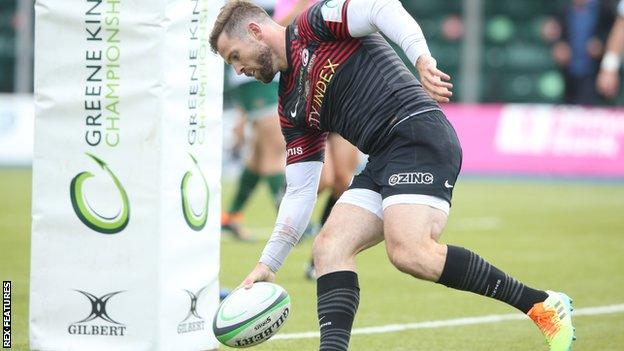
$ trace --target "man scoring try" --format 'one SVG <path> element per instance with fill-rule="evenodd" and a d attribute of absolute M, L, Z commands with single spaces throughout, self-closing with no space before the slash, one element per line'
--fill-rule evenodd
<path fill-rule="evenodd" d="M 500 300 L 528 314 L 545 335 L 551 350 L 568 351 L 575 336 L 571 318 L 571 299 L 563 293 L 533 289 L 516 280 L 467 249 L 438 242 L 447 221 L 454 186 L 461 167 L 462 153 L 455 131 L 442 112 L 437 102 L 447 102 L 451 96 L 450 77 L 436 68 L 436 62 L 431 56 L 421 29 L 397 0 L 328 0 L 312 6 L 285 28 L 277 24 L 259 7 L 244 0 L 233 0 L 226 3 L 219 13 L 210 37 L 211 45 L 236 71 L 268 83 L 280 71 L 279 110 L 281 127 L 287 143 L 286 191 L 281 204 L 273 233 L 264 250 L 259 262 L 242 284 L 249 288 L 256 281 L 272 280 L 293 246 L 297 243 L 309 220 L 316 197 L 327 132 L 336 132 L 370 156 L 366 168 L 354 178 L 351 187 L 341 197 L 314 243 L 314 258 L 317 271 L 318 316 L 320 321 L 320 350 L 347 350 L 353 321 L 359 302 L 359 292 L 355 255 L 385 239 L 389 259 L 399 270 L 415 277 Z M 379 32 L 398 44 L 416 66 L 421 82 L 413 76 Z"/>

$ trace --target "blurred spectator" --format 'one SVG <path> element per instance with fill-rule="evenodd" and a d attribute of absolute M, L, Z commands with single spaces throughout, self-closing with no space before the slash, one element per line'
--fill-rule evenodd
<path fill-rule="evenodd" d="M 599 63 L 603 53 L 605 41 L 614 18 L 614 14 L 609 1 L 591 0 L 570 0 L 559 20 L 562 27 L 562 38 L 554 44 L 552 54 L 555 61 L 561 68 L 565 79 L 565 103 L 574 104 L 592 105 L 598 102 L 598 96 L 595 87 Z"/>
<path fill-rule="evenodd" d="M 609 36 L 604 56 L 602 60 L 601 66 L 597 81 L 597 91 L 607 99 L 614 99 L 619 94 L 620 77 L 619 72 L 621 61 L 621 56 L 624 49 L 624 0 L 621 0 L 617 8 L 618 16 Z"/>
<path fill-rule="evenodd" d="M 456 41 L 460 40 L 463 36 L 465 31 L 463 20 L 459 15 L 449 15 L 443 20 L 441 28 L 442 34 L 444 39 L 448 41 Z"/>
<path fill-rule="evenodd" d="M 550 44 L 554 43 L 561 39 L 562 35 L 562 30 L 561 25 L 557 19 L 553 17 L 549 17 L 544 20 L 540 30 L 542 38 L 544 41 Z"/>

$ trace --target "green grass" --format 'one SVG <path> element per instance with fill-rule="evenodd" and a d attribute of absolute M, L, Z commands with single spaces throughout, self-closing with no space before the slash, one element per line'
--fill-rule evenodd
<path fill-rule="evenodd" d="M 578 308 L 624 303 L 624 275 L 620 272 L 624 266 L 624 185 L 563 182 L 491 181 L 470 179 L 458 182 L 450 221 L 442 241 L 471 248 L 508 273 L 537 288 L 563 290 L 573 297 Z M 513 308 L 482 297 L 415 280 L 396 271 L 387 260 L 384 248 L 381 244 L 359 256 L 359 272 L 362 290 L 360 307 L 354 327 L 364 327 L 516 312 Z M 29 256 L 30 210 L 30 170 L 2 170 L 0 174 L 0 278 L 13 281 L 14 349 L 27 350 L 27 299 Z M 406 331 L 394 333 L 353 336 L 351 349 L 356 351 L 393 350 L 546 350 L 541 335 L 528 321 L 508 321 L 503 323 Z M 281 333 L 313 331 L 317 329 L 315 302 L 315 285 L 303 279 L 302 267 L 309 257 L 311 244 L 309 240 L 297 246 L 278 275 L 278 282 L 288 290 L 293 300 L 292 314 Z M 624 340 L 624 313 L 610 315 L 580 316 L 574 320 L 579 338 L 574 350 L 620 350 Z M 222 286 L 235 287 L 255 264 L 264 244 L 263 239 L 255 243 L 239 243 L 224 235 L 222 242 Z M 275 214 L 263 185 L 247 208 L 246 223 L 260 237 L 265 238 L 269 235 Z M 258 346 L 253 350 L 318 350 L 317 339 L 297 340 L 277 340 Z M 224 184 L 224 197 L 226 204 L 232 193 L 232 185 Z"/>
<path fill-rule="evenodd" d="M 0 170 L 0 277 L 3 281 L 8 280 L 12 281 L 12 324 L 13 348 L 19 350 L 27 350 L 28 341 L 28 299 L 29 277 L 30 239 L 31 170 Z"/>

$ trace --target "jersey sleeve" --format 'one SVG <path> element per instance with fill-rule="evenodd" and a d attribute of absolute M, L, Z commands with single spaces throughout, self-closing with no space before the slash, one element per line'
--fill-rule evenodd
<path fill-rule="evenodd" d="M 280 118 L 282 131 L 286 142 L 286 148 L 287 152 L 286 163 L 288 165 L 301 162 L 316 161 L 323 162 L 326 142 L 328 133 L 326 132 L 304 129 L 298 128 L 288 122 L 284 122 L 285 118 L 283 116 Z"/>
<path fill-rule="evenodd" d="M 399 0 L 326 0 L 316 4 L 300 15 L 296 21 L 299 35 L 303 39 L 316 42 L 338 40 L 345 40 L 349 38 L 360 38 L 380 31 L 402 48 L 402 49 L 414 64 L 421 55 L 430 53 L 422 30 L 416 21 L 404 8 Z"/>
<path fill-rule="evenodd" d="M 620 17 L 624 17 L 624 0 L 621 0 L 618 5 L 617 10 L 618 14 Z"/>
<path fill-rule="evenodd" d="M 349 0 L 325 0 L 317 3 L 309 8 L 300 15 L 295 20 L 298 30 L 298 35 L 303 39 L 317 42 L 341 40 L 351 38 L 348 28 L 347 17 L 347 11 Z"/>
<path fill-rule="evenodd" d="M 273 272 L 277 272 L 292 249 L 296 245 L 309 222 L 315 204 L 320 177 L 323 164 L 319 162 L 303 162 L 286 166 L 285 172 L 287 187 L 283 198 L 280 204 L 278 214 L 273 232 L 263 251 L 260 261 L 268 266 Z"/>

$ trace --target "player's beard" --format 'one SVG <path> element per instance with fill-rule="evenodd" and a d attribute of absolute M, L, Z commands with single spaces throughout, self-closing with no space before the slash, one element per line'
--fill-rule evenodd
<path fill-rule="evenodd" d="M 271 50 L 268 45 L 264 44 L 259 44 L 258 47 L 259 54 L 258 57 L 258 61 L 260 68 L 257 73 L 258 75 L 258 79 L 264 83 L 270 83 L 273 79 L 276 73 L 273 68 L 273 60 Z"/>

